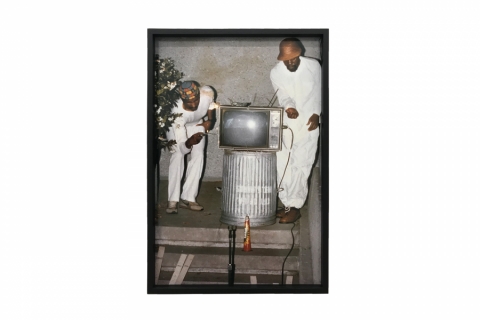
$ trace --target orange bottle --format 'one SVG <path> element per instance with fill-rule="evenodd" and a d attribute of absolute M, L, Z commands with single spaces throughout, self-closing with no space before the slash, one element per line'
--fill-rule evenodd
<path fill-rule="evenodd" d="M 251 247 L 250 230 L 250 224 L 249 217 L 248 214 L 245 218 L 245 227 L 244 242 L 243 251 L 249 252 L 247 251 L 252 251 Z"/>

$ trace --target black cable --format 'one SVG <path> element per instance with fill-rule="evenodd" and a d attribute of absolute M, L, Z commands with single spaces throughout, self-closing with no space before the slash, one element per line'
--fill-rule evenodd
<path fill-rule="evenodd" d="M 284 266 L 286 261 L 288 257 L 292 251 L 294 247 L 294 238 L 293 229 L 295 226 L 296 222 L 294 222 L 291 230 L 292 238 L 292 246 L 290 250 L 284 260 L 282 266 L 282 272 L 281 274 L 282 278 L 281 285 L 284 285 Z"/>
<path fill-rule="evenodd" d="M 289 153 L 286 165 L 284 171 L 284 172 L 281 179 L 279 184 L 277 190 L 278 193 L 284 189 L 282 189 L 280 188 L 281 184 L 283 181 L 284 175 L 285 177 L 286 170 L 288 166 L 290 158 L 291 152 L 291 150 L 293 146 L 294 136 L 293 132 L 291 128 L 287 128 L 291 131 L 292 135 L 292 139 Z"/>
<path fill-rule="evenodd" d="M 294 134 L 291 128 L 287 128 L 291 131 L 292 137 L 292 139 L 290 148 L 289 153 L 285 167 L 284 172 L 280 181 L 277 191 L 278 193 L 282 191 L 281 184 L 283 181 L 289 162 L 293 145 L 294 138 Z M 294 246 L 294 242 L 293 227 L 294 229 L 296 223 L 294 222 L 291 230 L 292 236 L 292 246 L 290 250 L 284 260 L 282 266 L 281 278 L 282 277 L 281 285 L 284 285 L 284 267 L 286 260 L 292 251 Z"/>

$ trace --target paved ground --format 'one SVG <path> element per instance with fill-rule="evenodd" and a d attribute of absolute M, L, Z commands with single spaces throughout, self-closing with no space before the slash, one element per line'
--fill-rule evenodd
<path fill-rule="evenodd" d="M 208 181 L 202 182 L 197 199 L 198 203 L 204 206 L 204 211 L 196 212 L 186 209 L 179 208 L 179 214 L 166 214 L 165 210 L 167 203 L 167 181 L 161 179 L 159 193 L 159 200 L 157 208 L 157 225 L 162 226 L 194 227 L 207 228 L 220 228 L 224 227 L 227 231 L 227 225 L 220 222 L 221 210 L 221 200 L 222 196 L 221 192 L 215 189 L 222 186 L 221 180 L 216 182 Z M 272 225 L 252 228 L 253 233 L 255 229 L 270 230 L 291 230 L 292 224 L 278 224 L 278 218 L 276 223 Z M 301 211 L 303 217 L 309 209 L 306 204 Z M 297 224 L 294 230 L 298 228 Z"/>

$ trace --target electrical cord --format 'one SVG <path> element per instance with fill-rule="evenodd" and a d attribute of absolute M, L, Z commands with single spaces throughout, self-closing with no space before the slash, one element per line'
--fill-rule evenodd
<path fill-rule="evenodd" d="M 284 171 L 281 179 L 277 189 L 277 193 L 278 193 L 284 190 L 281 186 L 282 183 L 288 166 L 291 154 L 291 152 L 293 145 L 294 138 L 294 134 L 291 128 L 287 127 L 288 128 L 285 128 L 290 130 L 292 135 L 292 139 L 288 156 Z M 281 276 L 282 278 L 281 285 L 284 285 L 284 267 L 286 260 L 292 251 L 294 246 L 294 241 L 293 228 L 295 227 L 296 223 L 294 222 L 291 230 L 292 236 L 292 246 L 290 250 L 284 260 L 282 266 Z M 289 208 L 286 207 L 285 209 L 287 213 L 288 212 L 290 208 L 288 207 Z"/>
<path fill-rule="evenodd" d="M 284 266 L 286 261 L 288 257 L 292 251 L 294 247 L 294 239 L 293 228 L 295 227 L 296 223 L 297 222 L 294 222 L 291 230 L 292 238 L 292 245 L 290 250 L 284 260 L 282 266 L 282 272 L 281 274 L 282 278 L 281 285 L 284 285 Z"/>
<path fill-rule="evenodd" d="M 287 160 L 283 174 L 277 189 L 277 193 L 278 193 L 284 190 L 281 186 L 290 160 L 291 152 L 293 145 L 294 138 L 294 134 L 291 128 L 287 127 L 283 129 L 288 129 L 291 131 L 292 137 L 290 148 Z M 287 259 L 294 247 L 294 239 L 293 228 L 295 227 L 296 223 L 297 222 L 294 222 L 291 230 L 292 238 L 292 245 L 290 250 L 284 260 L 282 264 L 281 278 L 281 285 L 284 285 L 284 266 Z M 290 208 L 289 207 L 287 208 L 286 206 L 285 211 L 288 212 Z"/>
<path fill-rule="evenodd" d="M 286 170 L 288 166 L 290 158 L 291 152 L 292 146 L 293 148 L 294 135 L 292 129 L 287 127 L 291 132 L 292 136 L 292 139 L 290 148 L 286 165 L 281 179 L 277 189 L 277 194 L 285 189 L 281 188 L 281 184 L 283 181 L 284 175 L 285 177 Z"/>

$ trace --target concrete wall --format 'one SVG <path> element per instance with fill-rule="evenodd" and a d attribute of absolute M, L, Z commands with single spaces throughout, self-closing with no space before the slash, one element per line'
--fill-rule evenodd
<path fill-rule="evenodd" d="M 233 38 L 229 37 L 221 38 L 157 38 L 155 45 L 155 51 L 163 58 L 171 57 L 175 62 L 176 68 L 185 74 L 182 80 L 196 80 L 202 85 L 210 85 L 217 91 L 217 102 L 230 105 L 230 100 L 240 102 L 251 102 L 256 106 L 266 106 L 274 94 L 269 75 L 270 71 L 277 62 L 278 46 L 283 37 L 255 38 L 250 37 L 242 38 Z M 221 181 L 222 176 L 223 150 L 218 148 L 218 122 L 207 140 L 207 155 L 203 180 Z M 299 38 L 305 46 L 305 56 L 320 59 L 320 39 L 311 38 Z M 161 177 L 165 179 L 168 175 L 168 163 L 170 156 L 168 152 L 163 152 L 161 158 Z"/>
<path fill-rule="evenodd" d="M 317 284 L 322 284 L 321 273 L 321 256 L 322 244 L 321 239 L 322 235 L 321 230 L 322 225 L 321 222 L 322 217 L 321 216 L 322 203 L 321 194 L 321 173 L 320 168 L 314 168 L 311 177 L 310 188 L 308 198 L 308 226 L 305 228 L 309 228 L 308 232 L 310 241 L 311 267 L 311 273 L 314 279 L 307 279 L 310 283 Z"/>

